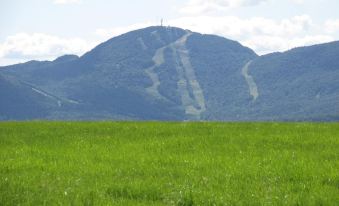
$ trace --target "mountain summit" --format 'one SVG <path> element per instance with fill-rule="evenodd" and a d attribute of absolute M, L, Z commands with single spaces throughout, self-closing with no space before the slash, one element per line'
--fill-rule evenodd
<path fill-rule="evenodd" d="M 259 57 L 255 52 L 235 41 L 214 35 L 204 35 L 179 28 L 158 26 L 133 31 L 113 38 L 99 45 L 82 56 L 66 55 L 58 58 L 54 61 L 32 61 L 25 63 L 0 68 L 0 120 L 46 119 L 58 119 L 89 120 L 94 119 L 135 120 L 223 120 L 232 121 L 255 120 L 331 120 L 339 118 L 338 100 L 339 88 L 339 65 L 339 43 L 335 42 L 327 44 L 294 49 L 284 53 L 277 53 Z"/>

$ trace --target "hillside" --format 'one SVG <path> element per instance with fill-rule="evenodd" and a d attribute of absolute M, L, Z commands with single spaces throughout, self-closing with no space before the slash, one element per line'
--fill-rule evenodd
<path fill-rule="evenodd" d="M 38 62 L 34 61 L 0 68 L 0 83 L 7 86 L 0 87 L 0 94 L 3 99 L 0 110 L 0 119 L 7 120 L 23 119 L 98 120 L 108 119 L 119 120 L 213 120 L 236 121 L 289 120 L 339 120 L 339 112 L 338 83 L 339 79 L 339 42 L 334 42 L 326 44 L 294 49 L 283 53 L 275 53 L 259 57 L 249 48 L 243 46 L 238 42 L 214 35 L 205 35 L 178 28 L 156 26 L 129 32 L 104 42 L 82 56 L 66 55 L 51 61 Z M 39 105 L 36 111 L 30 109 L 31 105 Z M 7 87 L 16 88 L 10 94 Z M 28 109 L 32 114 L 25 114 Z M 15 82 L 23 86 L 18 87 Z"/>
<path fill-rule="evenodd" d="M 259 96 L 252 107 L 257 110 L 252 113 L 253 117 L 259 117 L 274 120 L 328 120 L 339 120 L 339 61 L 338 57 L 339 53 L 339 41 L 330 43 L 293 49 L 283 53 L 276 53 L 263 56 L 253 61 L 249 67 L 249 71 L 256 83 L 259 91 Z"/>

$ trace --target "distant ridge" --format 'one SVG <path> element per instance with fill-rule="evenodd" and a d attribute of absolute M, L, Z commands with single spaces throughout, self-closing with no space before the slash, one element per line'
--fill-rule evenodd
<path fill-rule="evenodd" d="M 0 120 L 23 120 L 42 119 L 65 120 L 166 120 L 181 121 L 186 120 L 199 121 L 203 120 L 212 121 L 339 121 L 339 41 L 305 47 L 296 48 L 288 51 L 259 56 L 251 49 L 243 46 L 239 43 L 216 35 L 205 35 L 175 27 L 154 26 L 129 32 L 107 40 L 82 56 L 64 55 L 52 61 L 32 61 L 0 68 Z"/>

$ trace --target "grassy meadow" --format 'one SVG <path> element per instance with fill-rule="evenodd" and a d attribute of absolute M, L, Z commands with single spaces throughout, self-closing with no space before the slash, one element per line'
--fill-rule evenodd
<path fill-rule="evenodd" d="M 162 205 L 339 205 L 339 123 L 176 123 L 136 122 L 1 122 L 0 127 L 0 205 Z"/>

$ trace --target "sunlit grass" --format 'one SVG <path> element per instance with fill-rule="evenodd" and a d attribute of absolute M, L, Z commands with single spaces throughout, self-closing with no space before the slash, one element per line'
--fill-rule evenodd
<path fill-rule="evenodd" d="M 0 124 L 0 205 L 212 205 L 336 205 L 339 201 L 339 124 L 303 123 L 176 123 L 92 122 L 9 122 Z"/>

